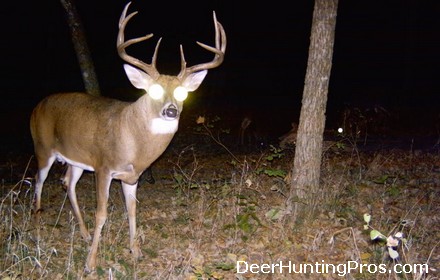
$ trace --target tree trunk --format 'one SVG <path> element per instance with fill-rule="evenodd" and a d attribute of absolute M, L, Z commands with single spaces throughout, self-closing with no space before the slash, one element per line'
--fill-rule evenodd
<path fill-rule="evenodd" d="M 80 18 L 76 10 L 74 0 L 61 0 L 62 5 L 66 11 L 68 24 L 70 29 L 71 33 L 72 40 L 77 57 L 80 67 L 85 88 L 86 92 L 92 95 L 99 96 L 100 94 L 100 90 L 98 80 L 95 72 L 93 63 L 87 43 L 82 26 Z"/>
<path fill-rule="evenodd" d="M 338 0 L 315 0 L 311 33 L 307 71 L 306 73 L 304 90 L 296 144 L 294 164 L 291 178 L 290 193 L 287 202 L 287 209 L 292 215 L 292 220 L 295 222 L 306 217 L 306 214 L 313 214 L 321 192 L 320 185 L 320 178 L 323 136 L 325 124 L 325 115 L 329 82 L 331 70 L 335 30 Z"/>

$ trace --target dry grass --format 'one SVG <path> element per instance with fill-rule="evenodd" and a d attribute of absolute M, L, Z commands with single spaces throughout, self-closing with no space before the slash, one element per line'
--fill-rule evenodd
<path fill-rule="evenodd" d="M 81 238 L 65 192 L 58 180 L 64 170 L 58 166 L 53 169 L 43 191 L 42 238 L 38 244 L 32 239 L 33 227 L 31 221 L 33 182 L 29 177 L 35 173 L 34 161 L 30 160 L 30 166 L 14 184 L 4 181 L 1 186 L 0 209 L 1 224 L 0 233 L 0 279 L 256 279 L 417 279 L 438 279 L 440 266 L 439 242 L 440 238 L 440 154 L 436 153 L 413 153 L 399 150 L 363 153 L 356 150 L 330 150 L 325 153 L 322 171 L 322 192 L 317 194 L 322 204 L 318 204 L 317 215 L 297 225 L 281 223 L 288 186 L 279 175 L 290 170 L 293 152 L 287 149 L 281 158 L 269 160 L 266 156 L 274 151 L 251 154 L 234 153 L 239 162 L 231 162 L 232 156 L 210 144 L 185 147 L 174 144 L 155 165 L 153 171 L 157 181 L 154 186 L 141 182 L 138 192 L 138 236 L 144 255 L 143 259 L 136 261 L 132 259 L 128 250 L 128 227 L 119 182 L 114 182 L 110 193 L 109 214 L 100 245 L 97 271 L 87 275 L 82 272 L 89 247 Z M 236 261 L 258 264 L 296 263 L 345 264 L 351 260 L 360 263 L 392 266 L 384 245 L 371 242 L 362 217 L 365 212 L 372 215 L 371 226 L 387 235 L 401 230 L 409 242 L 397 248 L 401 257 L 398 262 L 402 264 L 428 264 L 430 268 L 428 274 L 362 273 L 358 270 L 342 277 L 335 273 L 310 273 L 306 275 L 283 273 L 266 274 L 236 273 Z M 84 174 L 77 191 L 87 225 L 92 230 L 94 223 L 95 195 L 93 174 Z"/>

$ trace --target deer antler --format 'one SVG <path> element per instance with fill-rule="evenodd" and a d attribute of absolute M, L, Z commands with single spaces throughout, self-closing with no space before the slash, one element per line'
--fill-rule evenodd
<path fill-rule="evenodd" d="M 137 11 L 130 14 L 126 16 L 127 11 L 131 3 L 130 1 L 125 7 L 121 15 L 119 22 L 119 30 L 117 40 L 117 48 L 119 56 L 124 60 L 129 63 L 136 66 L 144 71 L 150 75 L 153 79 L 157 79 L 160 74 L 156 68 L 157 53 L 161 40 L 160 38 L 158 41 L 154 53 L 151 64 L 148 64 L 142 61 L 127 54 L 125 50 L 128 46 L 151 38 L 153 35 L 152 33 L 142 37 L 131 39 L 125 42 L 124 35 L 125 27 L 130 19 L 137 14 Z"/>
<path fill-rule="evenodd" d="M 186 68 L 186 63 L 185 59 L 182 45 L 180 46 L 181 58 L 181 70 L 178 76 L 179 80 L 184 80 L 189 74 L 203 70 L 211 69 L 219 66 L 223 61 L 227 43 L 226 36 L 223 26 L 217 20 L 215 12 L 213 12 L 213 16 L 215 28 L 215 48 L 199 42 L 197 42 L 198 45 L 211 52 L 215 53 L 215 56 L 213 60 L 209 62 L 195 65 L 188 68 Z"/>

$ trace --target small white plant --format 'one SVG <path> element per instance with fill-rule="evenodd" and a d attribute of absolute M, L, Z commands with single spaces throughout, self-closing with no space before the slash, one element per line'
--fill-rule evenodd
<path fill-rule="evenodd" d="M 364 220 L 366 223 L 364 226 L 364 230 L 366 230 L 371 229 L 370 234 L 370 238 L 371 240 L 380 242 L 385 243 L 388 251 L 389 256 L 392 260 L 396 260 L 399 258 L 399 254 L 397 251 L 397 247 L 403 242 L 404 246 L 407 242 L 407 241 L 402 232 L 399 231 L 393 234 L 390 234 L 388 237 L 383 234 L 379 231 L 370 226 L 371 216 L 371 215 L 367 213 L 363 215 Z"/>

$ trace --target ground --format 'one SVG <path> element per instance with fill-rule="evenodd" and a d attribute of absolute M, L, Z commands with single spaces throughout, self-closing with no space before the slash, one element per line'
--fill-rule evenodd
<path fill-rule="evenodd" d="M 165 153 L 152 167 L 156 184 L 149 184 L 141 177 L 137 198 L 138 237 L 144 256 L 139 260 L 133 260 L 128 249 L 128 226 L 119 182 L 113 181 L 108 205 L 109 217 L 104 228 L 99 250 L 97 271 L 86 275 L 83 270 L 89 244 L 82 240 L 65 191 L 59 180 L 66 167 L 59 164 L 54 166 L 45 185 L 42 198 L 43 208 L 41 226 L 42 236 L 38 247 L 32 236 L 35 227 L 31 224 L 33 179 L 36 169 L 31 153 L 14 153 L 3 157 L 0 167 L 2 179 L 0 198 L 1 225 L 0 232 L 0 279 L 276 279 L 438 279 L 440 275 L 440 149 L 434 140 L 428 149 L 394 148 L 388 145 L 364 148 L 362 140 L 356 143 L 347 138 L 333 138 L 326 142 L 322 165 L 322 192 L 316 194 L 318 203 L 314 214 L 294 224 L 289 221 L 289 214 L 284 212 L 284 205 L 289 188 L 289 174 L 294 154 L 293 146 L 280 151 L 275 140 L 263 147 L 252 144 L 239 148 L 229 130 L 221 129 L 222 119 L 205 119 L 205 126 L 195 123 L 195 116 L 188 115 L 188 121 L 183 121 L 179 132 Z M 93 173 L 85 173 L 78 184 L 77 192 L 85 220 L 91 234 L 94 226 L 95 194 Z M 371 230 L 376 230 L 390 239 L 400 231 L 404 237 L 389 251 L 386 243 L 370 239 Z M 289 272 L 288 262 L 299 272 L 300 265 L 310 264 L 300 273 Z M 428 264 L 429 268 L 425 273 L 420 273 L 418 264 Z M 406 273 L 387 272 L 393 267 L 406 269 Z M 371 220 L 365 228 L 364 214 L 371 214 Z M 362 270 L 358 267 L 349 272 L 345 268 L 363 264 Z M 388 252 L 397 252 L 399 256 L 392 260 Z M 386 273 L 379 273 L 382 266 L 386 266 Z M 286 266 L 280 272 L 279 264 Z"/>

